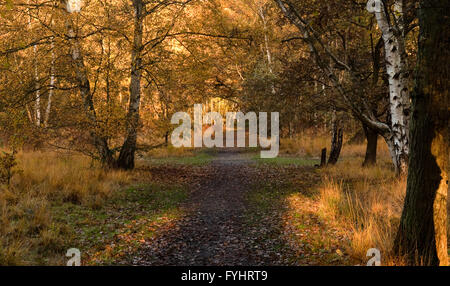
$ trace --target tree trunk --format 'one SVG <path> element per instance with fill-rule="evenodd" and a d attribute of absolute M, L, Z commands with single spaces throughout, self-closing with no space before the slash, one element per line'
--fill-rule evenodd
<path fill-rule="evenodd" d="M 135 164 L 135 157 L 139 119 L 140 102 L 141 92 L 142 60 L 143 38 L 143 23 L 145 11 L 144 12 L 145 6 L 143 0 L 133 0 L 134 14 L 134 35 L 132 51 L 131 66 L 130 100 L 127 118 L 127 132 L 125 141 L 121 149 L 117 162 L 117 166 L 122 169 L 129 170 L 134 168 Z"/>
<path fill-rule="evenodd" d="M 321 152 L 321 160 L 320 167 L 325 167 L 327 165 L 326 161 L 327 153 L 327 149 L 325 148 L 323 148 Z"/>
<path fill-rule="evenodd" d="M 40 94 L 40 88 L 38 67 L 37 58 L 37 47 L 35 44 L 33 47 L 34 58 L 34 62 L 35 68 L 34 66 L 35 80 L 35 117 L 36 121 L 35 122 L 36 126 L 40 127 L 41 123 L 41 119 Z"/>
<path fill-rule="evenodd" d="M 273 75 L 273 69 L 272 54 L 269 45 L 269 37 L 268 33 L 267 22 L 263 5 L 261 3 L 261 5 L 258 10 L 258 14 L 263 24 L 264 34 L 264 43 L 266 54 L 267 60 L 267 64 L 269 71 L 270 74 Z M 271 84 L 271 91 L 274 96 L 276 94 L 276 90 L 273 81 Z"/>
<path fill-rule="evenodd" d="M 98 122 L 93 100 L 93 95 L 91 91 L 90 84 L 85 65 L 82 52 L 79 41 L 74 31 L 71 17 L 68 15 L 66 23 L 68 34 L 72 64 L 75 71 L 75 77 L 83 102 L 84 111 L 91 124 L 89 132 L 90 136 L 92 139 L 92 143 L 96 149 L 101 163 L 106 167 L 115 167 L 115 163 L 112 151 L 109 149 L 107 140 L 105 137 L 98 133 Z"/>
<path fill-rule="evenodd" d="M 381 30 L 385 48 L 386 71 L 388 76 L 390 100 L 390 112 L 391 118 L 390 127 L 392 131 L 389 140 L 393 141 L 391 145 L 395 154 L 394 163 L 397 173 L 406 174 L 408 167 L 409 140 L 408 135 L 410 106 L 409 82 L 406 57 L 407 57 L 404 40 L 405 31 L 403 25 L 403 5 L 402 0 L 395 0 L 394 7 L 394 17 L 397 17 L 396 25 L 390 21 L 388 10 L 385 8 L 382 0 L 369 0 L 367 4 L 368 11 L 375 14 L 378 26 Z"/>
<path fill-rule="evenodd" d="M 39 77 L 37 53 L 37 45 L 33 45 L 33 59 L 34 71 L 35 93 L 35 115 L 34 117 L 36 126 L 40 127 L 41 121 L 40 100 L 40 88 Z M 29 15 L 28 23 L 28 27 L 31 31 L 32 27 L 32 17 L 31 10 L 29 7 L 28 11 Z"/>
<path fill-rule="evenodd" d="M 376 164 L 377 154 L 378 137 L 378 133 L 370 128 L 364 125 L 363 126 L 364 134 L 365 134 L 367 142 L 366 150 L 365 159 L 363 163 L 363 166 L 372 166 Z"/>
<path fill-rule="evenodd" d="M 394 245 L 394 252 L 406 256 L 408 264 L 439 265 L 448 265 L 447 238 L 447 214 L 449 139 L 449 107 L 448 80 L 450 73 L 448 63 L 450 59 L 450 53 L 448 47 L 449 29 L 442 28 L 450 26 L 448 13 L 450 6 L 449 0 L 421 0 L 419 12 L 419 46 L 415 88 L 412 97 L 413 112 L 411 122 L 411 152 L 409 162 L 409 169 L 406 198 L 399 228 Z"/>
<path fill-rule="evenodd" d="M 50 81 L 50 85 L 46 110 L 45 113 L 44 123 L 44 127 L 47 128 L 51 110 L 53 94 L 54 94 L 55 76 L 55 61 L 54 40 L 54 36 L 51 40 L 51 60 Z"/>
<path fill-rule="evenodd" d="M 338 126 L 338 120 L 336 117 L 336 111 L 333 112 L 332 133 L 332 141 L 330 155 L 328 162 L 329 165 L 335 165 L 338 161 L 342 147 L 343 139 L 343 129 Z"/>
<path fill-rule="evenodd" d="M 332 143 L 330 155 L 328 162 L 328 164 L 333 165 L 335 165 L 338 161 L 342 147 L 343 139 L 343 130 L 344 129 L 340 128 L 334 133 Z"/>
<path fill-rule="evenodd" d="M 164 138 L 166 146 L 168 146 L 169 140 L 168 141 L 170 133 L 168 131 L 166 132 L 165 133 Z"/>

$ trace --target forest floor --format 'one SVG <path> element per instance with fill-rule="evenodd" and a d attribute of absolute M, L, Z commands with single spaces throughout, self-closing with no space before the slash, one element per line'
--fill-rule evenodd
<path fill-rule="evenodd" d="M 152 235 L 142 238 L 138 247 L 125 249 L 118 258 L 107 261 L 97 261 L 97 263 L 136 265 L 173 265 L 194 266 L 211 265 L 215 266 L 228 265 L 347 265 L 351 260 L 338 248 L 343 242 L 344 236 L 321 220 L 317 215 L 317 207 L 311 198 L 311 190 L 320 178 L 314 171 L 313 162 L 302 161 L 294 162 L 282 160 L 279 165 L 269 160 L 266 164 L 255 159 L 254 153 L 242 152 L 235 150 L 224 150 L 213 154 L 210 162 L 199 166 L 188 166 L 181 164 L 166 164 L 150 168 L 148 172 L 160 174 L 165 180 L 175 182 L 182 178 L 187 184 L 187 197 L 178 207 L 178 216 L 163 220 L 156 228 L 153 221 L 148 222 L 153 228 Z M 122 243 L 116 240 L 113 245 Z"/>

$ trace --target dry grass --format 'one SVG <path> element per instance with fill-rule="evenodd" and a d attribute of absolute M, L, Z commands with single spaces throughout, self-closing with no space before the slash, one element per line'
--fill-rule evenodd
<path fill-rule="evenodd" d="M 330 153 L 331 143 L 331 135 L 323 132 L 305 132 L 305 133 L 289 140 L 285 138 L 280 140 L 280 154 L 303 156 L 304 157 L 320 157 L 321 151 L 323 148 L 327 148 L 327 152 Z M 341 159 L 357 158 L 364 158 L 366 149 L 365 144 L 352 144 L 354 145 L 344 144 L 341 153 Z M 382 138 L 379 138 L 378 147 L 378 156 L 382 163 L 390 163 L 389 151 L 385 143 Z M 347 138 L 343 138 L 345 143 Z"/>
<path fill-rule="evenodd" d="M 320 213 L 323 218 L 331 221 L 342 229 L 347 231 L 350 242 L 347 250 L 350 255 L 364 264 L 367 260 L 366 254 L 368 249 L 377 248 L 382 252 L 382 265 L 398 265 L 403 263 L 400 258 L 390 255 L 400 219 L 406 190 L 406 178 L 397 178 L 394 173 L 389 153 L 386 144 L 380 139 L 378 146 L 377 166 L 362 167 L 362 163 L 365 153 L 365 144 L 359 145 L 344 145 L 339 163 L 335 166 L 326 168 L 320 171 L 323 177 L 323 182 L 319 189 L 319 197 Z M 448 225 L 450 231 L 450 224 Z"/>
<path fill-rule="evenodd" d="M 60 199 L 64 201 L 69 201 L 73 203 L 81 203 L 85 204 L 92 203 L 92 199 L 105 199 L 115 190 L 130 180 L 130 173 L 114 170 L 105 171 L 93 161 L 89 158 L 83 156 L 69 155 L 58 153 L 50 153 L 34 152 L 32 153 L 23 153 L 19 155 L 19 165 L 22 166 L 23 172 L 13 182 L 12 187 L 19 190 L 26 190 L 30 194 L 38 194 L 49 199 Z"/>
<path fill-rule="evenodd" d="M 296 138 L 292 139 L 281 139 L 280 144 L 280 154 L 294 155 L 306 157 L 316 157 L 320 156 L 321 149 L 327 147 L 329 151 L 330 146 L 329 139 L 325 136 L 316 136 L 307 135 L 303 136 L 300 136 Z"/>
<path fill-rule="evenodd" d="M 390 256 L 390 254 L 400 218 L 406 189 L 406 178 L 396 178 L 394 173 L 389 152 L 384 141 L 380 137 L 377 152 L 377 166 L 362 168 L 366 148 L 365 144 L 350 145 L 344 143 L 338 165 L 319 170 L 322 176 L 322 182 L 320 186 L 317 198 L 320 217 L 333 225 L 347 235 L 349 242 L 345 251 L 359 263 L 365 264 L 369 260 L 366 256 L 368 249 L 377 248 L 382 252 L 382 263 L 386 265 L 399 263 L 397 259 Z M 330 134 L 315 134 L 307 133 L 294 139 L 285 139 L 281 141 L 280 153 L 290 155 L 312 157 L 316 158 L 320 155 L 322 148 L 330 149 Z"/>
<path fill-rule="evenodd" d="M 384 173 L 377 167 L 369 168 L 361 172 L 356 167 L 345 170 L 348 172 L 354 169 L 354 175 L 346 179 L 334 176 L 339 173 L 335 170 L 332 175 L 325 170 L 325 179 L 320 188 L 319 200 L 320 204 L 320 215 L 326 219 L 332 221 L 341 228 L 346 229 L 351 242 L 347 250 L 351 256 L 360 261 L 367 261 L 366 254 L 368 249 L 373 248 L 379 249 L 383 256 L 384 264 L 392 263 L 392 259 L 389 255 L 400 218 L 406 186 L 406 180 L 380 176 Z"/>
<path fill-rule="evenodd" d="M 0 187 L 0 265 L 58 264 L 51 255 L 64 250 L 66 238 L 69 232 L 69 226 L 59 224 L 54 221 L 50 209 L 52 205 L 67 202 L 89 206 L 93 208 L 99 207 L 113 192 L 131 181 L 131 175 L 125 172 L 117 171 L 105 171 L 98 167 L 88 158 L 80 156 L 46 152 L 18 153 L 18 161 L 21 172 L 14 176 L 9 187 Z"/>
<path fill-rule="evenodd" d="M 371 248 L 378 248 L 382 254 L 382 261 L 384 265 L 393 264 L 394 259 L 390 254 L 401 214 L 406 187 L 406 178 L 396 178 L 392 168 L 388 150 L 384 142 L 380 140 L 378 148 L 378 162 L 376 166 L 362 168 L 362 163 L 365 152 L 365 145 L 348 145 L 343 148 L 340 161 L 337 165 L 321 170 L 324 179 L 320 189 L 319 201 L 321 217 L 332 221 L 341 228 L 347 230 L 350 241 L 347 251 L 350 255 L 359 261 L 363 262 L 367 261 L 366 252 Z"/>

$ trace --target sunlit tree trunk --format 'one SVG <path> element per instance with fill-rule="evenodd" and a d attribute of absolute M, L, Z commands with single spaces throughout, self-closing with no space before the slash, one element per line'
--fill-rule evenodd
<path fill-rule="evenodd" d="M 35 87 L 35 123 L 38 128 L 41 124 L 41 118 L 40 91 L 39 75 L 38 71 L 37 56 L 37 46 L 35 45 L 33 46 L 34 60 L 34 67 Z"/>
<path fill-rule="evenodd" d="M 419 19 L 420 30 L 418 58 L 415 87 L 412 96 L 411 140 L 408 181 L 405 202 L 400 224 L 395 243 L 394 251 L 401 255 L 405 255 L 409 264 L 440 265 L 448 265 L 447 238 L 447 211 L 449 152 L 449 110 L 450 104 L 449 91 L 449 82 L 450 70 L 449 66 L 450 54 L 448 47 L 448 40 L 450 36 L 450 30 L 446 28 L 450 26 L 449 15 L 450 4 L 449 0 L 420 0 Z"/>
<path fill-rule="evenodd" d="M 269 36 L 268 31 L 267 22 L 263 5 L 262 3 L 258 8 L 258 14 L 263 24 L 264 36 L 264 44 L 265 52 L 267 59 L 267 63 L 269 71 L 270 74 L 273 75 L 273 64 L 272 55 L 269 44 Z M 272 82 L 271 86 L 271 90 L 272 94 L 276 94 L 276 90 L 274 85 Z"/>
<path fill-rule="evenodd" d="M 143 25 L 145 5 L 143 0 L 133 0 L 134 16 L 134 30 L 131 63 L 131 70 L 130 97 L 129 107 L 127 117 L 127 132 L 125 141 L 121 149 L 117 163 L 118 167 L 126 170 L 133 169 L 135 165 L 135 157 L 139 119 L 141 91 L 142 63 L 143 35 Z"/>
<path fill-rule="evenodd" d="M 40 91 L 39 74 L 38 70 L 37 53 L 37 46 L 33 44 L 33 59 L 34 71 L 35 93 L 35 115 L 34 117 L 36 126 L 40 126 L 41 124 L 41 120 L 40 99 Z M 28 25 L 28 26 L 31 32 L 32 26 L 32 20 L 31 9 L 28 9 L 29 16 Z"/>
<path fill-rule="evenodd" d="M 45 110 L 44 125 L 46 127 L 48 127 L 48 123 L 50 116 L 51 109 L 53 96 L 54 92 L 55 78 L 55 61 L 54 42 L 54 38 L 52 38 L 51 43 L 51 60 L 50 81 L 50 85 L 47 103 L 46 112 Z"/>

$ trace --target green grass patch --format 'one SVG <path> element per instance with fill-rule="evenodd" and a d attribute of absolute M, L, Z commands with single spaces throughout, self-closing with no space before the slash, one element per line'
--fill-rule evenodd
<path fill-rule="evenodd" d="M 306 166 L 313 166 L 321 162 L 317 161 L 319 160 L 307 158 L 289 157 L 280 157 L 265 159 L 261 158 L 259 155 L 255 155 L 252 159 L 258 163 L 256 164 L 275 165 L 281 166 L 285 165 Z"/>
<path fill-rule="evenodd" d="M 179 206 L 187 197 L 187 190 L 181 186 L 171 186 L 152 184 L 150 185 L 139 185 L 118 193 L 103 205 L 95 208 L 68 203 L 53 206 L 52 211 L 55 220 L 58 224 L 70 226 L 71 236 L 66 238 L 70 246 L 81 250 L 83 264 L 115 264 L 117 259 L 136 248 L 144 241 L 152 237 L 162 224 L 182 216 Z"/>
<path fill-rule="evenodd" d="M 336 240 L 333 240 L 327 236 L 328 229 L 326 225 L 321 222 L 319 218 L 305 209 L 297 208 L 289 203 L 291 199 L 299 196 L 307 200 L 310 194 L 306 193 L 293 182 L 273 180 L 270 184 L 264 183 L 255 184 L 252 191 L 247 196 L 249 206 L 246 216 L 246 223 L 256 229 L 265 229 L 262 233 L 253 234 L 257 241 L 277 241 L 278 243 L 271 246 L 274 251 L 280 253 L 286 252 L 290 254 L 286 263 L 295 265 L 299 263 L 302 265 L 328 265 L 341 264 L 346 265 L 347 261 L 335 253 Z M 298 253 L 291 253 L 293 242 L 297 245 L 294 247 L 302 250 Z M 290 224 L 289 233 L 285 233 L 286 222 Z M 279 237 L 286 235 L 285 239 L 279 241 Z M 284 243 L 289 240 L 292 244 Z"/>
<path fill-rule="evenodd" d="M 214 158 L 213 153 L 209 152 L 197 152 L 192 156 L 182 156 L 184 157 L 176 156 L 172 156 L 160 158 L 146 158 L 145 162 L 154 165 L 181 165 L 200 166 L 209 164 L 212 160 Z"/>

